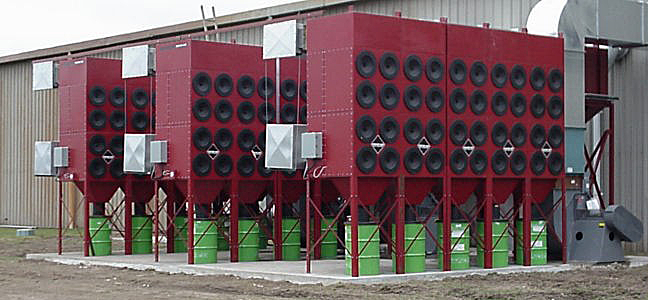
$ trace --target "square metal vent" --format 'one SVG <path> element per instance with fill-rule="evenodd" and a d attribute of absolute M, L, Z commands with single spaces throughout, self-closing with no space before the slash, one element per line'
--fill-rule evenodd
<path fill-rule="evenodd" d="M 69 148 L 67 147 L 55 147 L 54 150 L 54 166 L 58 168 L 68 167 L 69 165 Z"/>
<path fill-rule="evenodd" d="M 322 132 L 308 132 L 302 134 L 301 143 L 301 154 L 302 158 L 307 159 L 318 159 L 322 158 Z"/>
<path fill-rule="evenodd" d="M 263 26 L 263 59 L 268 59 L 295 56 L 297 51 L 297 24 L 296 20 L 291 20 L 283 22 L 270 24 Z"/>
<path fill-rule="evenodd" d="M 151 144 L 151 162 L 155 164 L 156 163 L 162 164 L 163 163 L 167 163 L 168 158 L 167 145 L 167 141 L 152 141 Z"/>
<path fill-rule="evenodd" d="M 150 174 L 153 167 L 150 157 L 150 145 L 154 135 L 152 134 L 124 134 L 124 173 Z"/>
<path fill-rule="evenodd" d="M 155 57 L 154 50 L 147 45 L 141 45 L 139 46 L 127 47 L 122 49 L 122 78 L 129 78 L 149 76 L 155 65 L 154 58 Z"/>
<path fill-rule="evenodd" d="M 56 87 L 57 71 L 56 66 L 53 61 L 45 61 L 47 62 L 32 63 L 32 91 L 51 89 Z"/>
<path fill-rule="evenodd" d="M 307 129 L 306 125 L 300 124 L 266 124 L 266 147 L 265 164 L 266 168 L 279 169 L 285 169 L 292 170 L 304 168 L 306 160 L 302 158 L 301 151 L 301 136 Z"/>
<path fill-rule="evenodd" d="M 56 168 L 54 166 L 54 149 L 58 144 L 58 142 L 48 141 L 36 141 L 34 147 L 34 176 L 57 176 Z"/>

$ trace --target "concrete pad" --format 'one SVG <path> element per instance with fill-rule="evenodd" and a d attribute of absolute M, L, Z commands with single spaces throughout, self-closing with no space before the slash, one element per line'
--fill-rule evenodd
<path fill-rule="evenodd" d="M 195 275 L 231 275 L 243 278 L 257 278 L 275 281 L 287 281 L 298 284 L 311 284 L 315 283 L 332 284 L 341 282 L 364 284 L 421 280 L 438 280 L 450 277 L 459 277 L 471 275 L 485 275 L 493 273 L 538 272 L 555 272 L 571 270 L 592 265 L 580 264 L 561 264 L 557 262 L 553 262 L 547 265 L 527 267 L 516 265 L 495 269 L 484 269 L 475 267 L 465 270 L 442 272 L 436 268 L 436 259 L 428 259 L 426 272 L 395 275 L 391 270 L 391 260 L 382 258 L 380 262 L 382 274 L 373 276 L 355 277 L 344 275 L 345 265 L 344 259 L 312 261 L 312 273 L 306 274 L 306 261 L 265 261 L 234 263 L 228 262 L 228 252 L 219 252 L 219 262 L 215 264 L 190 265 L 186 263 L 186 253 L 166 254 L 160 254 L 160 261 L 156 263 L 152 254 L 140 255 L 124 255 L 120 253 L 111 256 L 95 257 L 85 257 L 80 253 L 66 253 L 59 255 L 54 253 L 42 254 L 27 254 L 27 259 L 48 261 L 62 264 L 79 265 L 105 266 L 138 270 L 154 270 L 160 272 L 175 274 L 180 273 Z M 648 257 L 638 256 L 627 256 L 629 263 L 631 267 L 648 265 Z"/>

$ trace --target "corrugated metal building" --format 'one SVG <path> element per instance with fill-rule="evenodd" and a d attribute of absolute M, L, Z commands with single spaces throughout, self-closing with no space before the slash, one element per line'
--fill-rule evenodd
<path fill-rule="evenodd" d="M 138 42 L 155 43 L 158 39 L 183 36 L 202 31 L 202 21 L 196 21 L 161 28 L 13 55 L 0 58 L 0 175 L 0 224 L 14 224 L 44 226 L 56 226 L 56 183 L 50 178 L 36 178 L 32 175 L 33 141 L 57 139 L 58 125 L 58 99 L 57 90 L 31 92 L 32 61 L 88 51 L 94 56 L 120 58 L 121 52 L 118 46 Z M 225 32 L 209 36 L 210 40 L 230 41 L 234 39 L 239 43 L 260 45 L 262 41 L 262 25 L 254 22 L 301 13 L 321 11 L 324 15 L 346 12 L 352 4 L 354 11 L 391 15 L 400 10 L 403 17 L 433 20 L 448 16 L 449 22 L 470 25 L 479 25 L 487 21 L 494 28 L 510 29 L 523 27 L 530 11 L 539 0 L 310 0 L 220 17 L 215 21 Z M 644 92 L 648 91 L 645 83 L 647 78 L 648 52 L 642 49 L 633 49 L 624 59 L 616 63 L 610 74 L 610 93 L 621 98 L 616 110 L 617 127 L 616 142 L 616 196 L 617 202 L 626 206 L 643 220 L 648 220 L 648 208 L 644 203 L 648 181 L 648 160 L 644 155 L 648 148 L 647 130 L 648 124 L 643 117 L 648 111 L 648 105 L 644 103 Z M 630 247 L 636 252 L 648 251 L 648 232 L 642 242 Z M 607 116 L 603 116 L 603 125 Z"/>

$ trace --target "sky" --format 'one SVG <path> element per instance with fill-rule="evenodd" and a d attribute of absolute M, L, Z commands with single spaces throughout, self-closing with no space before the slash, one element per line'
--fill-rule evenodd
<path fill-rule="evenodd" d="M 293 2 L 300 0 L 214 0 L 210 1 L 200 0 L 111 0 L 107 1 L 89 0 L 1 0 L 0 5 L 0 56 L 56 46 L 153 28 L 201 19 L 200 5 L 204 5 L 206 18 L 212 17 L 211 6 L 215 7 L 217 16 Z"/>

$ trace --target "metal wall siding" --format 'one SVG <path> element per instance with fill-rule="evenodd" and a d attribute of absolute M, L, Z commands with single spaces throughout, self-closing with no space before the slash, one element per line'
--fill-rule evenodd
<path fill-rule="evenodd" d="M 648 52 L 644 49 L 634 49 L 620 62 L 615 64 L 610 77 L 610 94 L 621 97 L 615 108 L 615 118 L 616 122 L 615 133 L 615 180 L 616 184 L 615 199 L 618 204 L 622 204 L 644 222 L 644 235 L 642 241 L 638 243 L 625 245 L 627 250 L 637 253 L 648 253 L 648 208 L 646 204 L 648 200 L 648 141 L 646 137 L 648 130 L 648 122 L 645 118 L 648 114 L 647 94 L 648 88 L 645 83 L 648 79 Z"/>

